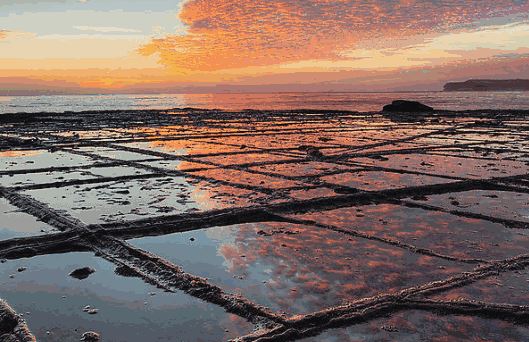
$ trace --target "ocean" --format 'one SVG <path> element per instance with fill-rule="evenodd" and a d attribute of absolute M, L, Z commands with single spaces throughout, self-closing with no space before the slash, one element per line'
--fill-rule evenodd
<path fill-rule="evenodd" d="M 252 94 L 248 93 L 240 94 L 233 93 L 213 94 L 178 94 L 116 95 L 57 95 L 35 96 L 0 96 L 0 113 L 33 112 L 52 112 L 102 110 L 157 109 L 192 107 L 208 109 L 238 110 L 247 109 L 274 109 L 278 110 L 299 109 L 349 110 L 358 111 L 378 111 L 385 105 L 396 99 L 416 100 L 438 109 L 454 110 L 477 109 L 529 109 L 529 92 L 407 92 L 399 93 L 286 93 Z"/>

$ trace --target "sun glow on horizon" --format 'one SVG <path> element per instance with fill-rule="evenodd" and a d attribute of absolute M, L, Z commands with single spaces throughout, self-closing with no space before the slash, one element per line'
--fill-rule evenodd
<path fill-rule="evenodd" d="M 8 0 L 0 4 L 0 93 L 60 91 L 77 93 L 93 90 L 123 92 L 189 89 L 209 87 L 256 85 L 273 87 L 277 84 L 314 84 L 314 90 L 326 89 L 326 83 L 346 84 L 353 89 L 356 83 L 361 89 L 382 90 L 413 87 L 417 85 L 438 89 L 443 82 L 455 79 L 497 77 L 529 77 L 529 2 L 516 0 L 482 1 L 457 1 L 316 0 L 297 2 L 282 0 L 261 1 L 189 0 L 127 2 L 123 0 L 34 0 L 16 1 Z M 404 72 L 408 76 L 405 81 L 400 78 Z"/>

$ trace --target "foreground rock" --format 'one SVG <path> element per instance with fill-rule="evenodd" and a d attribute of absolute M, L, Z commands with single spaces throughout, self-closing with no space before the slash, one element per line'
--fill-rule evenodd
<path fill-rule="evenodd" d="M 100 341 L 100 336 L 98 333 L 91 331 L 89 331 L 82 334 L 81 341 L 90 342 L 96 342 Z"/>
<path fill-rule="evenodd" d="M 9 305 L 4 300 L 0 299 L 0 341 L 4 342 L 32 342 L 36 341 L 35 337 L 31 333 L 28 328 L 26 323 Z"/>
<path fill-rule="evenodd" d="M 435 111 L 432 107 L 428 106 L 416 101 L 399 100 L 395 100 L 390 104 L 383 107 L 383 112 L 392 112 L 401 113 L 399 112 L 408 113 L 431 112 Z"/>
<path fill-rule="evenodd" d="M 69 274 L 70 276 L 80 280 L 84 279 L 91 275 L 96 270 L 90 267 L 82 267 L 84 268 L 80 268 L 73 271 Z"/>

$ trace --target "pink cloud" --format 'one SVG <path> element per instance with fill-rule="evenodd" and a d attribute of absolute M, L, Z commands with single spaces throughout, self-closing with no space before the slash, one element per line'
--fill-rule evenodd
<path fill-rule="evenodd" d="M 511 0 L 483 1 L 456 0 L 450 1 L 423 1 L 409 0 L 393 1 L 371 0 L 364 1 L 344 0 L 317 0 L 296 2 L 284 0 L 261 1 L 243 0 L 237 2 L 220 0 L 191 0 L 184 5 L 179 18 L 189 27 L 185 35 L 171 35 L 153 40 L 140 50 L 147 55 L 158 53 L 163 64 L 180 68 L 205 71 L 252 66 L 261 66 L 312 59 L 324 59 L 333 60 L 346 59 L 340 52 L 352 48 L 360 41 L 381 39 L 386 40 L 431 32 L 443 32 L 469 25 L 474 25 L 478 20 L 529 11 L 529 3 Z"/>

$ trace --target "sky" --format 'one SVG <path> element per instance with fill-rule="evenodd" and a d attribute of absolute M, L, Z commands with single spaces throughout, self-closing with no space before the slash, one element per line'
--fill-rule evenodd
<path fill-rule="evenodd" d="M 445 82 L 481 78 L 529 78 L 529 0 L 273 0 L 0 0 L 0 94 L 83 93 L 223 92 L 228 91 L 268 92 L 283 91 L 361 91 L 440 90 Z"/>

